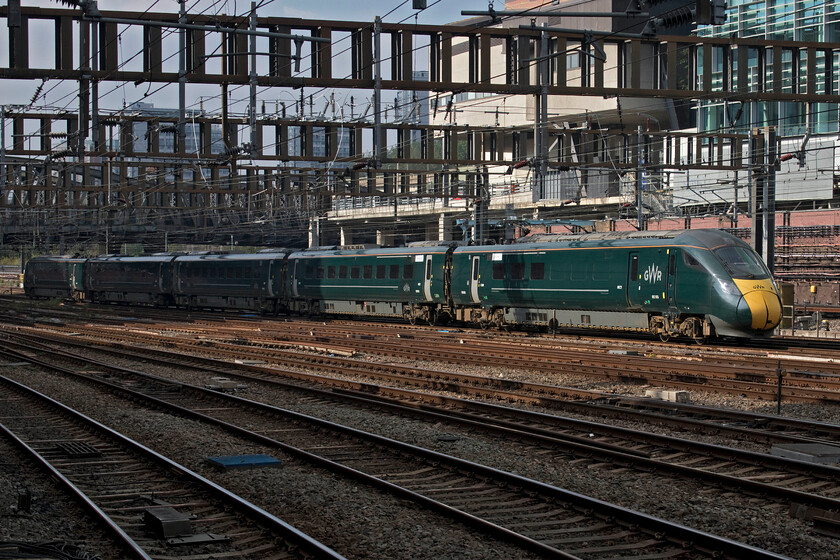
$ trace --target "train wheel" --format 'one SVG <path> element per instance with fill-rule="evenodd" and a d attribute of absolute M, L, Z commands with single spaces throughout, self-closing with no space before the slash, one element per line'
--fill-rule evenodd
<path fill-rule="evenodd" d="M 702 345 L 707 341 L 707 337 L 703 333 L 703 326 L 699 318 L 692 317 L 685 320 L 681 330 L 698 345 Z"/>
<path fill-rule="evenodd" d="M 659 332 L 659 337 L 662 342 L 669 342 L 671 338 L 670 334 L 666 332 L 661 332 L 660 334 Z"/>

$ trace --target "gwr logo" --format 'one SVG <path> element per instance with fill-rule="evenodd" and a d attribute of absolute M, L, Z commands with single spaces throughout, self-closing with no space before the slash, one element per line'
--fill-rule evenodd
<path fill-rule="evenodd" d="M 656 282 L 661 281 L 662 277 L 662 272 L 657 265 L 653 264 L 652 263 L 644 273 L 644 280 L 652 284 Z"/>

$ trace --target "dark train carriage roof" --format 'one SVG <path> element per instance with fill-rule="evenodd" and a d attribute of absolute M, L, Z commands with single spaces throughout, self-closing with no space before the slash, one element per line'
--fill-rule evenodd
<path fill-rule="evenodd" d="M 44 262 L 47 261 L 70 262 L 82 262 L 88 259 L 84 257 L 75 256 L 53 255 L 43 255 L 39 256 L 31 257 L 28 261 Z"/>
<path fill-rule="evenodd" d="M 170 262 L 177 257 L 171 254 L 166 255 L 154 255 L 138 256 L 116 255 L 107 255 L 90 258 L 88 262 L 95 263 L 150 263 Z"/>
<path fill-rule="evenodd" d="M 365 249 L 342 249 L 318 251 L 301 251 L 291 254 L 289 259 L 299 259 L 350 256 L 397 256 L 402 255 L 409 256 L 431 254 L 444 254 L 451 248 L 447 245 L 434 245 L 436 246 L 416 247 L 408 247 Z"/>
<path fill-rule="evenodd" d="M 185 255 L 177 257 L 176 262 L 180 263 L 185 262 L 243 262 L 266 261 L 285 258 L 288 253 L 282 252 L 260 252 L 256 253 L 221 253 Z"/>
<path fill-rule="evenodd" d="M 639 231 L 627 232 L 604 232 L 584 234 L 538 234 L 517 240 L 513 245 L 487 246 L 475 246 L 456 249 L 456 252 L 492 251 L 497 252 L 531 250 L 536 246 L 548 249 L 612 247 L 634 247 L 668 245 L 692 246 L 708 249 L 731 245 L 746 245 L 743 241 L 728 233 L 715 229 Z"/>

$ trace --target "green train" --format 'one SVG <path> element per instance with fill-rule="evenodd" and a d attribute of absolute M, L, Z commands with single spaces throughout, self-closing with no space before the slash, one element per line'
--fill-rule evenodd
<path fill-rule="evenodd" d="M 241 309 L 268 313 L 392 317 L 432 324 L 461 323 L 500 328 L 526 326 L 552 329 L 575 328 L 648 332 L 667 340 L 676 336 L 701 342 L 712 336 L 752 338 L 769 335 L 781 319 L 781 302 L 772 276 L 758 255 L 744 242 L 720 230 L 688 230 L 546 236 L 534 236 L 510 245 L 464 246 L 438 244 L 396 248 L 334 248 L 310 250 L 281 249 L 252 254 L 157 255 L 145 257 L 104 256 L 66 264 L 82 269 L 71 275 L 74 279 L 61 296 L 94 301 L 199 308 Z M 24 280 L 25 292 L 32 297 L 59 296 L 38 271 L 62 261 L 60 257 L 40 257 L 30 260 Z"/>

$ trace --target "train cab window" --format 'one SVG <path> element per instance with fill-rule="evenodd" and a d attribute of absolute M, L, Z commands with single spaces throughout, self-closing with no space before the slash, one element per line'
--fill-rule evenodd
<path fill-rule="evenodd" d="M 686 266 L 693 269 L 700 270 L 705 270 L 702 264 L 693 256 L 687 251 L 683 251 L 682 256 L 683 254 L 683 261 Z"/>
<path fill-rule="evenodd" d="M 427 259 L 426 262 L 425 278 L 426 280 L 430 280 L 432 276 L 432 263 L 431 259 Z"/>
<path fill-rule="evenodd" d="M 333 279 L 331 278 L 336 278 L 336 270 L 335 266 L 328 266 L 327 271 L 327 277 Z"/>
<path fill-rule="evenodd" d="M 338 274 L 339 278 L 343 279 L 347 278 L 347 266 L 342 264 L 339 268 Z"/>
<path fill-rule="evenodd" d="M 545 278 L 545 264 L 541 262 L 535 262 L 531 264 L 530 271 L 530 280 L 541 280 Z"/>
<path fill-rule="evenodd" d="M 713 250 L 713 252 L 733 278 L 740 279 L 764 279 L 770 277 L 770 273 L 760 256 L 748 247 L 737 246 L 729 245 Z"/>
<path fill-rule="evenodd" d="M 638 259 L 639 261 L 638 255 L 633 254 L 631 258 L 630 273 L 630 278 L 634 281 L 638 281 Z"/>
<path fill-rule="evenodd" d="M 516 280 L 520 280 L 524 279 L 525 275 L 525 264 L 521 262 L 512 262 L 511 265 L 511 279 Z"/>
<path fill-rule="evenodd" d="M 386 266 L 384 265 L 377 265 L 376 268 L 376 278 L 379 279 L 384 279 L 386 275 Z"/>
<path fill-rule="evenodd" d="M 672 251 L 669 257 L 669 268 L 668 272 L 670 276 L 672 276 L 676 274 L 676 253 Z"/>
<path fill-rule="evenodd" d="M 498 280 L 505 279 L 506 272 L 506 268 L 504 262 L 494 262 L 492 269 L 492 279 Z"/>
<path fill-rule="evenodd" d="M 373 269 L 372 265 L 364 265 L 363 268 L 363 278 L 366 279 L 371 279 L 373 275 Z"/>
<path fill-rule="evenodd" d="M 414 265 L 412 264 L 404 264 L 403 267 L 403 279 L 412 279 L 414 275 Z"/>
<path fill-rule="evenodd" d="M 322 279 L 324 278 L 324 274 L 325 272 L 324 267 L 320 266 L 318 267 L 317 268 L 317 277 L 318 279 Z"/>
<path fill-rule="evenodd" d="M 358 266 L 355 266 L 351 267 L 351 277 L 352 279 L 356 279 L 360 278 L 360 269 Z"/>
<path fill-rule="evenodd" d="M 389 279 L 395 279 L 399 278 L 399 266 L 397 265 L 390 265 L 389 268 Z"/>
<path fill-rule="evenodd" d="M 478 258 L 473 258 L 473 262 L 472 280 L 476 282 L 479 278 L 479 268 L 480 262 Z"/>

